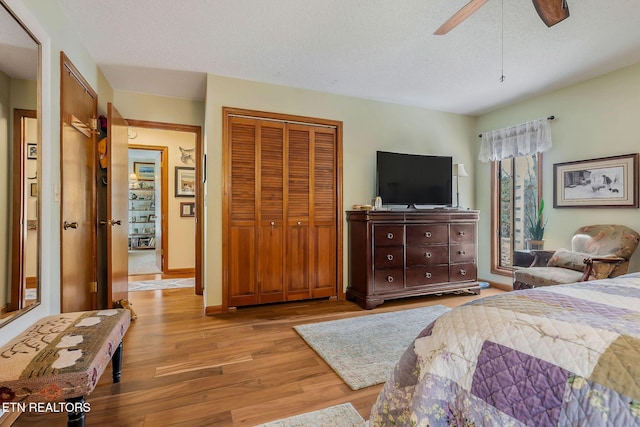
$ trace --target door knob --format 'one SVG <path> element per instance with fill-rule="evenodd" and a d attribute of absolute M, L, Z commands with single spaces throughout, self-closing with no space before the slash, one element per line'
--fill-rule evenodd
<path fill-rule="evenodd" d="M 100 223 L 101 226 L 109 225 L 110 226 L 121 225 L 121 220 L 101 220 Z"/>
<path fill-rule="evenodd" d="M 63 229 L 66 230 L 70 228 L 75 229 L 79 228 L 78 227 L 78 223 L 74 221 L 74 222 L 63 221 Z"/>

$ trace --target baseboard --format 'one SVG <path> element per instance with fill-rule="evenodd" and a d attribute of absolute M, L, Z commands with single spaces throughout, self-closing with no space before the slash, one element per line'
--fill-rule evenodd
<path fill-rule="evenodd" d="M 205 314 L 208 315 L 218 314 L 223 313 L 222 306 L 206 306 L 205 309 Z"/>
<path fill-rule="evenodd" d="M 181 269 L 166 269 L 168 270 L 164 273 L 167 274 L 195 274 L 195 268 L 183 268 Z"/>
<path fill-rule="evenodd" d="M 489 283 L 492 288 L 498 289 L 500 290 L 510 292 L 508 291 L 513 291 L 513 285 L 511 284 L 507 284 L 494 282 L 484 279 L 478 279 L 478 281 L 486 282 Z"/>

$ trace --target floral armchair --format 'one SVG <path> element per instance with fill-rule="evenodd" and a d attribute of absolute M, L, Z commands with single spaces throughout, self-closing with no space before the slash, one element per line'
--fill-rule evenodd
<path fill-rule="evenodd" d="M 593 225 L 579 228 L 574 234 L 571 244 L 571 250 L 563 249 L 557 249 L 548 260 L 545 266 L 539 266 L 539 257 L 536 257 L 530 267 L 519 269 L 514 272 L 514 290 L 529 289 L 536 287 L 571 283 L 619 276 L 627 272 L 629 260 L 640 240 L 640 235 L 632 229 L 622 225 Z"/>

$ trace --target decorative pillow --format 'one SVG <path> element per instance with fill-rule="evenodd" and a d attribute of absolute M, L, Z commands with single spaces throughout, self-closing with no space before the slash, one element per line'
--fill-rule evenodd
<path fill-rule="evenodd" d="M 584 271 L 585 264 L 584 263 L 584 259 L 589 257 L 590 255 L 585 253 L 569 251 L 568 249 L 561 248 L 555 251 L 555 252 L 549 260 L 546 266 L 553 267 L 558 267 L 565 268 L 578 271 Z"/>
<path fill-rule="evenodd" d="M 562 248 L 557 250 L 549 260 L 547 266 L 565 268 L 577 271 L 584 271 L 585 266 L 584 259 L 593 256 L 592 254 L 571 251 Z M 595 262 L 594 261 L 590 279 L 603 279 L 609 277 L 612 271 L 616 268 L 617 264 L 613 263 Z"/>

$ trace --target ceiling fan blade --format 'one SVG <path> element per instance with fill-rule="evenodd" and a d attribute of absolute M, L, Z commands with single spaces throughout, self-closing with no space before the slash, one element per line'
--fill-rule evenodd
<path fill-rule="evenodd" d="M 475 12 L 489 0 L 472 0 L 464 6 L 443 24 L 434 32 L 434 35 L 444 35 L 457 26 Z"/>
<path fill-rule="evenodd" d="M 560 22 L 569 17 L 569 10 L 565 0 L 532 0 L 536 10 L 543 22 L 549 27 L 550 27 Z"/>

